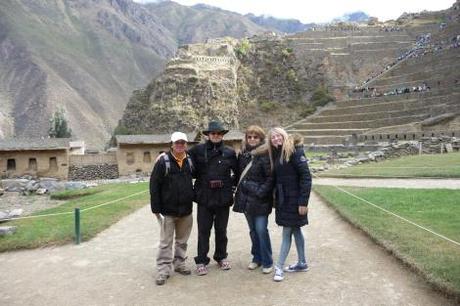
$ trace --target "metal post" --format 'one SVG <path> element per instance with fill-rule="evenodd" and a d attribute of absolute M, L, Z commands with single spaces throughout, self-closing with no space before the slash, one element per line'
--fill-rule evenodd
<path fill-rule="evenodd" d="M 77 245 L 80 244 L 81 240 L 80 225 L 80 208 L 75 208 L 75 242 Z"/>
<path fill-rule="evenodd" d="M 422 155 L 422 142 L 419 142 L 419 155 Z"/>

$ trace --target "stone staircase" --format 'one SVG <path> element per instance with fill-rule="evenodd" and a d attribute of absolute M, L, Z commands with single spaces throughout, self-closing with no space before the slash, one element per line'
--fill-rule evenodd
<path fill-rule="evenodd" d="M 286 127 L 288 133 L 297 133 L 303 135 L 305 144 L 309 147 L 321 147 L 325 148 L 346 146 L 361 135 L 378 128 L 393 127 L 420 122 L 428 118 L 443 114 L 460 112 L 460 49 L 449 49 L 433 54 L 427 54 L 421 57 L 408 59 L 387 73 L 370 82 L 367 86 L 376 88 L 380 91 L 393 90 L 397 88 L 419 86 L 424 82 L 431 87 L 430 91 L 370 98 L 359 97 L 360 94 L 353 94 L 351 99 L 338 101 L 333 105 L 327 106 L 311 116 Z"/>

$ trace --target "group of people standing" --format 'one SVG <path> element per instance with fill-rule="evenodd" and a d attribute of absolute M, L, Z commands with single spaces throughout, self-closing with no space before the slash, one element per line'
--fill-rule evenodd
<path fill-rule="evenodd" d="M 251 249 L 252 258 L 247 269 L 254 270 L 260 267 L 265 275 L 274 272 L 273 280 L 281 282 L 284 278 L 284 272 L 300 272 L 308 270 L 305 252 L 305 240 L 300 228 L 308 223 L 308 203 L 311 187 L 311 177 L 301 141 L 289 135 L 281 128 L 271 128 L 267 135 L 262 128 L 254 125 L 247 128 L 241 152 L 237 155 L 233 149 L 224 145 L 223 138 L 228 131 L 218 121 L 211 121 L 203 133 L 208 139 L 187 151 L 187 135 L 180 132 L 174 132 L 171 137 L 171 150 L 157 158 L 150 180 L 151 208 L 161 225 L 160 244 L 157 259 L 156 285 L 164 285 L 173 271 L 183 275 L 190 275 L 191 271 L 185 263 L 186 257 L 187 243 L 192 227 L 192 203 L 197 202 L 198 245 L 195 260 L 197 275 L 208 275 L 209 254 L 209 240 L 212 226 L 215 232 L 215 248 L 213 257 L 221 270 L 231 270 L 231 264 L 227 257 L 227 228 L 231 207 L 234 202 L 233 211 L 245 214 L 252 244 Z M 275 207 L 275 222 L 283 227 L 282 240 L 278 261 L 274 265 L 270 236 L 268 229 L 268 217 Z M 294 265 L 284 266 L 290 249 L 292 236 L 294 236 L 298 259 Z M 173 254 L 173 241 L 175 237 L 174 252 Z"/>

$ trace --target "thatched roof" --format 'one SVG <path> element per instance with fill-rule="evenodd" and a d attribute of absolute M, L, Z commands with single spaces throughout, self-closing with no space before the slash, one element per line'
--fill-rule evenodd
<path fill-rule="evenodd" d="M 70 138 L 11 138 L 6 139 L 0 139 L 0 151 L 15 151 L 38 150 L 64 150 L 69 148 Z"/>

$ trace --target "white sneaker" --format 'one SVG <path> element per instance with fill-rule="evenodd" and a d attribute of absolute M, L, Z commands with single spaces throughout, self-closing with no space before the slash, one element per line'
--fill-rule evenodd
<path fill-rule="evenodd" d="M 278 267 L 275 267 L 275 273 L 273 279 L 274 281 L 279 282 L 283 280 L 284 280 L 284 273 L 282 269 Z"/>
<path fill-rule="evenodd" d="M 249 271 L 250 270 L 254 270 L 256 269 L 261 265 L 255 262 L 251 262 L 248 266 Z"/>
<path fill-rule="evenodd" d="M 273 266 L 269 266 L 271 267 L 265 267 L 267 268 L 263 267 L 262 270 L 262 271 L 264 274 L 268 274 L 272 272 L 273 270 Z"/>

